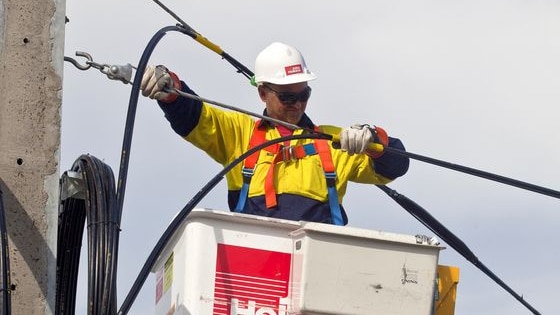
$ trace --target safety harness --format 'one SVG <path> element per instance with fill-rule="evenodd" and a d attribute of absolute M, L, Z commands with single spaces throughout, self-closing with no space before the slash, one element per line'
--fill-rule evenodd
<path fill-rule="evenodd" d="M 328 141 L 324 139 L 314 139 L 314 142 L 300 145 L 288 146 L 276 143 L 266 147 L 265 150 L 274 155 L 274 157 L 266 176 L 265 181 L 265 195 L 266 205 L 268 209 L 277 206 L 276 194 L 274 184 L 274 175 L 275 163 L 293 161 L 312 155 L 319 154 L 326 180 L 327 185 L 328 199 L 331 213 L 332 223 L 336 225 L 344 225 L 336 188 L 336 173 L 329 146 Z M 257 151 L 245 159 L 242 170 L 243 182 L 235 212 L 242 212 L 248 199 L 249 186 L 261 151 Z M 249 143 L 249 150 L 256 146 L 266 142 L 266 128 L 259 128 L 261 121 L 259 120 L 256 124 Z M 318 127 L 313 128 L 319 132 Z"/>

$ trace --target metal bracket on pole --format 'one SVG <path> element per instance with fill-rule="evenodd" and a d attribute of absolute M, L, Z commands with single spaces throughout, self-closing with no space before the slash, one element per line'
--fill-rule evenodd
<path fill-rule="evenodd" d="M 67 171 L 62 174 L 61 180 L 61 200 L 65 200 L 71 198 L 85 200 L 85 190 L 82 176 L 80 172 L 72 171 Z"/>

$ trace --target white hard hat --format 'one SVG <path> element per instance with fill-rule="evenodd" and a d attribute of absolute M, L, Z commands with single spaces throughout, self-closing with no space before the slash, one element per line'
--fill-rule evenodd
<path fill-rule="evenodd" d="M 256 58 L 255 65 L 255 75 L 254 80 L 257 84 L 265 82 L 282 85 L 304 82 L 316 79 L 316 77 L 307 67 L 304 59 L 301 53 L 294 47 L 278 42 L 274 42 L 261 51 Z"/>

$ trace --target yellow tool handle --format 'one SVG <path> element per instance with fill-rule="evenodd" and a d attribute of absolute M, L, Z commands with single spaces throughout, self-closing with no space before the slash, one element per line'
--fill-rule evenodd
<path fill-rule="evenodd" d="M 224 51 L 217 45 L 213 43 L 203 36 L 198 33 L 196 33 L 196 38 L 194 38 L 195 40 L 211 50 L 220 55 L 222 55 Z"/>

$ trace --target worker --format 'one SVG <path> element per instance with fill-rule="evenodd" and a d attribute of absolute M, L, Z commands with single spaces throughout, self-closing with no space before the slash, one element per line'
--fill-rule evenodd
<path fill-rule="evenodd" d="M 254 81 L 260 98 L 265 106 L 263 115 L 301 128 L 293 130 L 280 123 L 264 119 L 257 121 L 247 114 L 220 109 L 199 100 L 182 96 L 171 92 L 173 88 L 196 95 L 192 89 L 173 72 L 162 66 L 147 66 L 141 82 L 142 94 L 157 101 L 174 131 L 183 138 L 205 152 L 218 163 L 226 166 L 249 149 L 266 141 L 284 136 L 301 134 L 313 130 L 339 136 L 340 144 L 321 139 L 297 139 L 270 146 L 253 155 L 227 173 L 228 201 L 230 210 L 244 213 L 300 221 L 307 221 L 346 225 L 348 221 L 342 202 L 349 181 L 360 183 L 383 185 L 405 174 L 409 165 L 408 158 L 393 152 L 373 152 L 368 146 L 372 141 L 404 152 L 404 146 L 398 138 L 391 137 L 380 127 L 362 124 L 343 129 L 332 126 L 316 126 L 305 112 L 312 90 L 308 83 L 317 76 L 309 70 L 300 51 L 294 47 L 283 43 L 275 42 L 266 47 L 256 56 Z"/>

